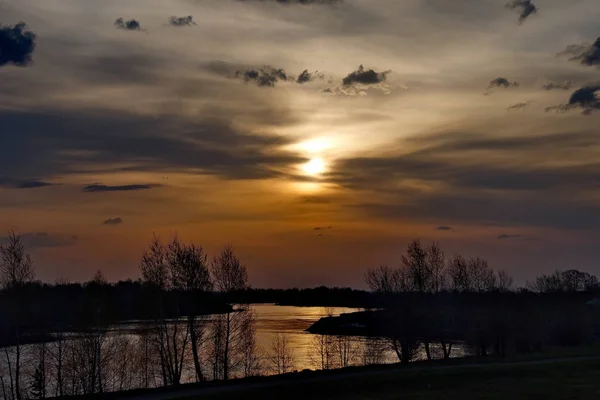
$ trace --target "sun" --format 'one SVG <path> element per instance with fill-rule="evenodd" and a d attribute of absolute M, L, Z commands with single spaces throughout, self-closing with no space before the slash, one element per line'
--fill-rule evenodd
<path fill-rule="evenodd" d="M 320 158 L 314 158 L 302 166 L 303 170 L 309 175 L 313 176 L 317 176 L 321 174 L 325 171 L 325 165 L 324 161 Z"/>

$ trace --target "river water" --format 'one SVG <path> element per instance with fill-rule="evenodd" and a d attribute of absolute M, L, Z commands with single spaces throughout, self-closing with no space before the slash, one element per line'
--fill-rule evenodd
<path fill-rule="evenodd" d="M 260 373 L 265 375 L 274 373 L 273 369 L 269 369 L 269 360 L 268 356 L 271 351 L 273 340 L 279 334 L 285 335 L 294 358 L 294 369 L 300 371 L 304 369 L 318 370 L 323 366 L 319 363 L 315 341 L 318 336 L 304 331 L 321 318 L 331 315 L 335 316 L 345 313 L 361 311 L 355 308 L 341 308 L 281 306 L 270 304 L 253 304 L 252 307 L 256 316 L 256 338 L 262 366 Z M 385 343 L 380 342 L 376 344 L 377 359 L 368 358 L 367 354 L 372 354 L 373 341 L 366 342 L 365 338 L 351 337 L 344 340 L 347 346 L 351 347 L 352 354 L 347 363 L 349 365 L 358 365 L 374 363 L 387 363 L 398 362 L 396 355 Z M 110 340 L 114 340 L 124 336 L 131 343 L 139 342 L 136 329 L 140 325 L 132 322 L 120 325 L 110 333 Z M 22 364 L 24 376 L 30 376 L 36 364 L 35 359 L 36 345 L 22 346 Z M 8 382 L 7 360 L 14 362 L 14 348 L 3 349 L 0 356 L 0 381 Z M 114 383 L 112 387 L 107 386 L 105 390 L 121 390 L 128 388 L 140 387 L 139 372 L 136 378 L 128 376 L 126 385 L 122 386 L 123 377 L 113 377 L 113 382 L 120 382 L 116 387 Z M 183 381 L 193 381 L 193 367 L 192 360 L 188 356 Z M 56 388 L 52 382 L 52 367 L 49 367 L 47 387 L 49 396 L 52 391 L 56 392 Z M 452 356 L 457 357 L 464 355 L 463 349 L 459 346 L 455 346 Z M 123 364 L 122 372 L 131 372 L 130 376 L 136 373 L 131 370 L 130 364 Z M 57 344 L 48 344 L 48 356 L 51 360 L 51 350 Z M 416 358 L 422 360 L 425 356 L 424 351 L 421 350 Z M 84 360 L 79 368 L 91 368 Z M 116 360 L 120 355 L 118 351 L 113 356 Z M 154 380 L 151 386 L 158 385 L 159 381 Z M 75 333 L 72 341 L 78 341 Z M 119 367 L 113 366 L 113 370 L 119 371 Z M 78 389 L 73 389 L 73 393 L 78 393 Z M 340 365 L 336 364 L 332 364 L 332 368 Z M 75 362 L 80 359 L 75 355 Z"/>

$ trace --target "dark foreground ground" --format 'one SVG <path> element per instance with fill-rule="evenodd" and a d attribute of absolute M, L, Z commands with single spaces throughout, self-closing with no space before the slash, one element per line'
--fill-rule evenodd
<path fill-rule="evenodd" d="M 291 399 L 306 400 L 329 399 L 359 400 L 392 399 L 500 399 L 504 400 L 521 399 L 600 399 L 600 355 L 596 349 L 584 351 L 568 352 L 513 358 L 509 360 L 488 359 L 454 360 L 449 362 L 417 363 L 407 367 L 395 365 L 374 367 L 351 368 L 345 370 L 292 374 L 284 376 L 259 378 L 200 385 L 185 385 L 178 388 L 124 393 L 115 393 L 99 397 L 104 399 L 119 398 L 130 400 L 146 399 L 151 400 L 182 399 L 224 400 L 229 399 Z"/>
<path fill-rule="evenodd" d="M 489 399 L 600 399 L 600 359 L 576 360 L 571 359 L 549 362 L 537 361 L 533 363 L 506 365 L 485 365 L 474 367 L 453 367 L 437 368 L 432 370 L 420 369 L 390 372 L 382 372 L 375 374 L 352 375 L 337 378 L 333 375 L 328 379 L 291 382 L 279 385 L 260 387 L 243 387 L 233 390 L 179 397 L 179 398 L 218 399 L 299 399 L 307 400 L 330 399 L 364 400 L 369 399 Z"/>

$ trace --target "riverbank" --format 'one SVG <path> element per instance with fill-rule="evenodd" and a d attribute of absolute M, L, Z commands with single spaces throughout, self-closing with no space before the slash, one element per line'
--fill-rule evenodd
<path fill-rule="evenodd" d="M 147 390 L 138 390 L 89 396 L 85 398 L 138 400 L 136 399 L 235 399 L 239 398 L 260 399 L 271 398 L 304 399 L 308 396 L 314 399 L 322 398 L 360 400 L 378 398 L 417 397 L 424 400 L 444 398 L 452 399 L 475 398 L 495 399 L 520 398 L 566 399 L 597 398 L 600 379 L 600 345 L 578 348 L 555 348 L 543 353 L 506 358 L 492 357 L 471 357 L 460 359 L 417 362 L 404 366 L 398 364 L 357 367 L 325 371 L 305 371 L 276 376 L 260 377 L 182 385 L 177 388 L 162 388 Z"/>

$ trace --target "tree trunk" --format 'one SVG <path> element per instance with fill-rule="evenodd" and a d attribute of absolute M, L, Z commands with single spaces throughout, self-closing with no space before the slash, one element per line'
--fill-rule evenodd
<path fill-rule="evenodd" d="M 204 376 L 203 376 L 199 359 L 197 337 L 195 322 L 195 316 L 188 316 L 188 327 L 189 331 L 192 350 L 193 359 L 196 375 L 196 382 L 205 381 Z"/>
<path fill-rule="evenodd" d="M 62 333 L 59 334 L 58 349 L 58 353 L 57 358 L 58 356 L 57 365 L 57 383 L 59 395 L 61 397 L 63 397 L 64 393 L 63 392 L 62 361 L 63 343 L 63 338 Z"/>
<path fill-rule="evenodd" d="M 229 356 L 230 344 L 231 314 L 229 311 L 227 314 L 226 332 L 225 339 L 225 344 L 223 358 L 223 379 L 228 381 L 229 375 Z"/>
<path fill-rule="evenodd" d="M 431 361 L 432 359 L 430 347 L 430 343 L 429 341 L 425 341 L 424 344 L 426 355 L 428 361 Z"/>
<path fill-rule="evenodd" d="M 21 390 L 20 385 L 20 354 L 21 350 L 20 345 L 20 339 L 19 335 L 20 335 L 17 328 L 17 338 L 16 353 L 15 376 L 15 390 L 16 398 L 17 400 L 21 400 L 22 398 Z"/>

